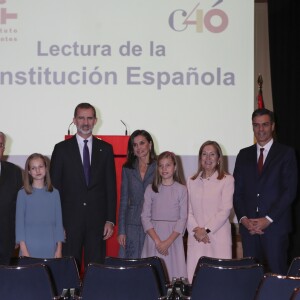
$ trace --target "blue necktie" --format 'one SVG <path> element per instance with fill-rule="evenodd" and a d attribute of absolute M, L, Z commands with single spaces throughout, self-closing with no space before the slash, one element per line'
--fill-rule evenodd
<path fill-rule="evenodd" d="M 88 184 L 89 186 L 90 176 L 90 168 L 91 170 L 90 163 L 90 158 L 89 149 L 87 145 L 88 141 L 89 140 L 84 140 L 83 157 L 83 162 L 84 172 L 87 186 Z"/>

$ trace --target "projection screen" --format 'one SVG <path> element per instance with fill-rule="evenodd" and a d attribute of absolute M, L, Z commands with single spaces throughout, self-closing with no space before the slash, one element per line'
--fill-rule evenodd
<path fill-rule="evenodd" d="M 251 126 L 251 113 L 253 109 L 253 68 L 254 62 L 253 53 L 254 1 L 226 0 L 185 1 L 97 0 L 45 0 L 37 1 L 1 0 L 0 5 L 0 38 L 1 42 L 0 87 L 1 114 L 0 130 L 8 134 L 7 154 L 11 157 L 24 156 L 36 151 L 50 156 L 55 143 L 63 140 L 73 117 L 74 107 L 81 102 L 89 102 L 97 108 L 98 122 L 93 133 L 107 135 L 125 135 L 125 124 L 130 135 L 135 129 L 146 129 L 154 137 L 157 152 L 170 150 L 181 156 L 196 156 L 200 145 L 208 139 L 218 141 L 227 156 L 236 156 L 239 150 L 253 142 Z M 77 129 L 70 125 L 71 134 Z"/>

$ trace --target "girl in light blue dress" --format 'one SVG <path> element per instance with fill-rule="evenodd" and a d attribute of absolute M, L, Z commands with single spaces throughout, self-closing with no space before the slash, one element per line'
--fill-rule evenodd
<path fill-rule="evenodd" d="M 53 187 L 51 183 L 47 161 L 43 155 L 35 153 L 28 157 L 25 166 L 24 187 L 18 192 L 16 212 L 16 243 L 20 245 L 20 255 L 41 258 L 58 258 L 62 257 L 62 243 L 64 240 L 64 232 L 62 222 L 61 206 L 59 192 Z"/>

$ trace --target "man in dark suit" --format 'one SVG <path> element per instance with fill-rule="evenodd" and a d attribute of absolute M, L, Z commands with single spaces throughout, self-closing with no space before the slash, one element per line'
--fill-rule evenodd
<path fill-rule="evenodd" d="M 252 124 L 254 133 L 257 143 L 240 151 L 237 157 L 234 172 L 235 183 L 234 202 L 234 207 L 240 226 L 240 232 L 242 239 L 243 251 L 243 255 L 256 257 L 262 263 L 266 263 L 268 271 L 280 274 L 286 274 L 287 268 L 287 249 L 289 244 L 288 235 L 291 230 L 291 205 L 295 198 L 297 186 L 297 165 L 294 150 L 273 140 L 274 122 L 274 113 L 266 109 L 256 109 L 252 115 Z"/>
<path fill-rule="evenodd" d="M 19 190 L 22 186 L 22 173 L 20 168 L 11 163 L 2 160 L 4 151 L 5 149 L 6 137 L 4 133 L 0 131 L 0 265 L 8 265 L 11 257 L 13 253 L 15 245 L 15 225 L 16 203 L 17 194 Z"/>
<path fill-rule="evenodd" d="M 106 253 L 106 240 L 112 236 L 116 217 L 116 184 L 114 159 L 112 146 L 105 142 L 92 136 L 92 130 L 97 121 L 95 108 L 88 103 L 81 103 L 75 109 L 73 121 L 77 128 L 77 133 L 74 137 L 56 144 L 52 154 L 50 171 L 53 184 L 60 192 L 62 206 L 63 222 L 66 236 L 66 240 L 63 244 L 63 255 L 68 256 L 74 256 L 79 264 L 81 264 L 82 252 L 84 249 L 84 263 L 86 267 L 89 262 L 102 263 Z M 89 168 L 87 171 L 85 158 L 88 154 L 88 160 Z"/>

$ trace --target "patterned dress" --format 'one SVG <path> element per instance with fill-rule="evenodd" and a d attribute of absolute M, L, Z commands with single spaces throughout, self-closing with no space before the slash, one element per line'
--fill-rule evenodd
<path fill-rule="evenodd" d="M 152 183 L 156 164 L 156 162 L 154 162 L 148 166 L 144 179 L 141 178 L 137 161 L 133 169 L 123 167 L 122 172 L 121 193 L 118 226 L 118 235 L 122 234 L 126 235 L 126 245 L 125 249 L 120 246 L 119 257 L 124 258 L 140 258 L 144 242 L 145 236 L 141 221 L 141 214 L 144 201 L 144 194 L 147 186 Z"/>

